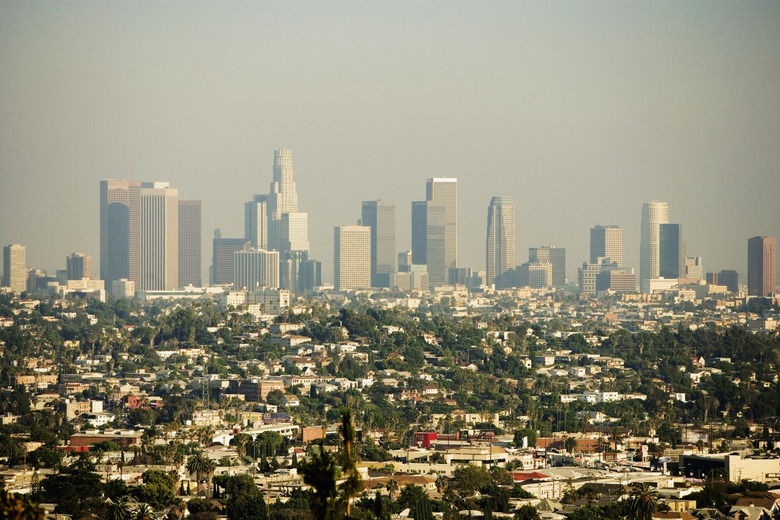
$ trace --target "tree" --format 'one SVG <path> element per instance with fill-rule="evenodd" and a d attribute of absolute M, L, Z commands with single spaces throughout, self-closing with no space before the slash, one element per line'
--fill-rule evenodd
<path fill-rule="evenodd" d="M 631 490 L 628 505 L 631 518 L 638 520 L 651 520 L 653 514 L 658 510 L 657 495 L 657 491 L 644 482 L 634 484 Z"/>
<path fill-rule="evenodd" d="M 150 505 L 155 509 L 162 509 L 171 505 L 175 500 L 175 478 L 169 474 L 158 470 L 147 470 L 142 475 L 143 483 L 132 490 L 132 495 L 139 501 Z"/>
<path fill-rule="evenodd" d="M 266 504 L 259 489 L 255 484 L 251 476 L 247 474 L 239 474 L 241 475 L 223 477 L 221 484 L 225 486 L 225 493 L 228 494 L 227 507 L 227 514 L 228 520 L 266 520 L 268 516 L 268 512 Z"/>
<path fill-rule="evenodd" d="M 564 448 L 565 448 L 567 452 L 572 453 L 577 449 L 577 444 L 578 446 L 577 440 L 573 437 L 567 437 L 565 441 L 564 442 Z"/>
<path fill-rule="evenodd" d="M 216 464 L 202 453 L 199 451 L 189 457 L 187 464 L 187 471 L 191 474 L 195 474 L 197 481 L 196 490 L 205 475 L 207 481 L 206 494 L 208 494 L 211 484 L 210 480 L 216 468 Z"/>
<path fill-rule="evenodd" d="M 515 520 L 540 520 L 540 516 L 536 508 L 533 506 L 526 504 L 517 509 L 515 513 Z"/>
<path fill-rule="evenodd" d="M 27 497 L 23 498 L 15 494 L 0 490 L 0 517 L 4 520 L 44 520 L 46 517 L 44 510 L 39 508 L 31 503 Z"/>
<path fill-rule="evenodd" d="M 391 501 L 393 501 L 394 494 L 398 492 L 399 486 L 398 482 L 393 478 L 390 478 L 387 482 L 386 486 Z"/>
<path fill-rule="evenodd" d="M 342 440 L 342 447 L 339 453 L 338 460 L 341 466 L 342 474 L 346 479 L 341 486 L 342 495 L 341 499 L 342 507 L 345 512 L 347 520 L 350 518 L 351 508 L 351 499 L 357 495 L 361 488 L 362 482 L 362 478 L 357 469 L 357 456 L 354 450 L 355 433 L 352 416 L 352 411 L 350 408 L 342 409 L 341 417 L 342 421 L 339 430 Z"/>
<path fill-rule="evenodd" d="M 104 520 L 131 520 L 132 516 L 132 510 L 127 501 L 127 497 L 122 497 L 115 501 L 109 500 L 107 509 L 103 517 Z"/>
<path fill-rule="evenodd" d="M 143 503 L 136 508 L 133 520 L 156 520 L 156 516 L 149 504 Z"/>
<path fill-rule="evenodd" d="M 321 440 L 318 445 L 314 445 L 310 460 L 299 461 L 299 471 L 302 475 L 304 482 L 312 487 L 309 493 L 309 504 L 317 520 L 333 520 L 335 516 L 335 510 L 337 494 L 336 483 L 340 475 L 334 458 L 324 447 L 324 441 Z"/>

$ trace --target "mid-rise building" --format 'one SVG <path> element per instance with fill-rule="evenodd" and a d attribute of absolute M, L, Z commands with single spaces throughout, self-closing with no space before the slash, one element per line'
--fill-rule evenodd
<path fill-rule="evenodd" d="M 115 180 L 102 180 L 100 184 L 100 277 L 108 285 L 114 280 L 126 279 L 134 282 L 136 287 L 140 287 L 140 256 L 141 252 L 140 229 L 141 206 L 140 201 L 141 183 L 137 181 Z"/>
<path fill-rule="evenodd" d="M 199 288 L 202 284 L 202 265 L 201 261 L 202 251 L 201 220 L 201 200 L 179 200 L 179 207 L 179 287 L 194 286 Z"/>
<path fill-rule="evenodd" d="M 279 288 L 279 252 L 253 249 L 234 251 L 234 288 L 239 289 L 244 288 L 249 291 L 254 291 L 259 287 L 264 287 Z"/>
<path fill-rule="evenodd" d="M 653 201 L 642 205 L 640 253 L 640 290 L 644 293 L 650 293 L 650 280 L 659 278 L 660 260 L 660 225 L 668 222 L 668 206 L 666 202 Z"/>
<path fill-rule="evenodd" d="M 685 270 L 685 278 L 691 280 L 704 280 L 704 272 L 703 265 L 701 257 L 686 257 Z"/>
<path fill-rule="evenodd" d="M 548 261 L 541 261 L 538 260 L 525 263 L 517 267 L 518 279 L 518 287 L 543 288 L 552 286 L 553 282 L 553 264 Z"/>
<path fill-rule="evenodd" d="M 722 270 L 719 272 L 712 272 L 706 273 L 706 283 L 710 285 L 715 285 L 724 286 L 730 292 L 737 294 L 741 291 L 739 291 L 738 272 L 735 270 Z"/>
<path fill-rule="evenodd" d="M 396 271 L 395 246 L 395 202 L 378 200 L 376 201 L 362 201 L 361 225 L 371 228 L 371 269 L 372 287 L 391 287 L 393 282 L 393 275 Z"/>
<path fill-rule="evenodd" d="M 756 236 L 748 239 L 748 295 L 764 297 L 774 295 L 776 290 L 776 277 L 777 269 L 776 254 L 777 246 L 775 237 L 763 236 Z"/>
<path fill-rule="evenodd" d="M 3 248 L 3 286 L 8 287 L 15 293 L 20 294 L 26 290 L 27 284 L 26 247 L 18 244 L 9 244 Z"/>
<path fill-rule="evenodd" d="M 615 225 L 606 226 L 598 225 L 590 229 L 590 264 L 594 264 L 598 263 L 598 258 L 608 258 L 613 262 L 617 263 L 618 267 L 623 267 L 623 229 Z"/>
<path fill-rule="evenodd" d="M 66 258 L 66 264 L 67 280 L 71 280 L 92 279 L 92 257 L 80 252 L 74 252 Z"/>
<path fill-rule="evenodd" d="M 566 259 L 565 248 L 559 248 L 552 246 L 544 246 L 536 248 L 529 248 L 529 263 L 548 262 L 552 265 L 552 273 L 551 286 L 556 287 L 563 287 L 566 283 Z"/>
<path fill-rule="evenodd" d="M 495 277 L 512 268 L 516 265 L 516 226 L 515 207 L 513 201 L 510 197 L 493 197 L 488 209 L 486 251 L 486 285 L 492 285 Z"/>
<path fill-rule="evenodd" d="M 683 249 L 682 231 L 680 224 L 667 223 L 659 224 L 659 277 L 670 279 L 684 277 L 684 261 L 685 255 Z"/>
<path fill-rule="evenodd" d="M 172 290 L 178 287 L 179 278 L 178 274 L 179 262 L 178 246 L 179 218 L 178 190 L 173 188 L 166 182 L 153 182 L 151 183 L 142 183 L 140 194 L 141 213 L 140 214 L 141 238 L 140 290 Z"/>
<path fill-rule="evenodd" d="M 369 227 L 356 225 L 346 225 L 334 227 L 334 285 L 336 290 L 367 289 L 371 287 L 371 231 Z"/>

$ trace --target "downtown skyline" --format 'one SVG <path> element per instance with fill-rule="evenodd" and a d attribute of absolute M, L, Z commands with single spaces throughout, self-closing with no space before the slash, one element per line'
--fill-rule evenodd
<path fill-rule="evenodd" d="M 309 213 L 310 255 L 323 262 L 323 279 L 332 281 L 333 227 L 357 223 L 363 201 L 382 199 L 396 203 L 397 250 L 410 249 L 410 202 L 421 199 L 427 177 L 458 178 L 458 266 L 485 269 L 485 229 L 488 204 L 493 196 L 511 197 L 516 204 L 517 262 L 526 261 L 528 248 L 549 245 L 567 249 L 567 279 L 576 280 L 576 267 L 589 258 L 589 233 L 592 226 L 616 224 L 624 230 L 624 265 L 639 272 L 640 207 L 651 199 L 668 202 L 670 222 L 682 224 L 688 256 L 701 256 L 705 271 L 736 269 L 746 283 L 748 237 L 780 235 L 776 199 L 780 189 L 780 64 L 779 7 L 771 3 L 656 3 L 649 5 L 576 3 L 500 6 L 414 4 L 414 12 L 346 3 L 341 10 L 310 4 L 263 9 L 228 2 L 218 8 L 207 4 L 113 5 L 87 2 L 74 6 L 46 3 L 0 5 L 0 109 L 0 243 L 25 245 L 28 265 L 52 271 L 65 268 L 65 256 L 79 250 L 99 262 L 98 181 L 111 178 L 169 181 L 182 199 L 202 200 L 203 278 L 205 282 L 214 228 L 220 228 L 224 237 L 243 237 L 244 204 L 272 182 L 271 151 L 280 147 L 293 149 L 299 206 Z"/>

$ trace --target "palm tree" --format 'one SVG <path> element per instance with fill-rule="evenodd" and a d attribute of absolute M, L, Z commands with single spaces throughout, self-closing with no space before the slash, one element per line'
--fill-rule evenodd
<path fill-rule="evenodd" d="M 389 494 L 390 500 L 393 501 L 394 495 L 398 490 L 399 488 L 398 482 L 393 478 L 390 478 L 387 482 L 386 486 Z"/>
<path fill-rule="evenodd" d="M 353 446 L 355 439 L 355 432 L 352 419 L 352 411 L 350 408 L 342 409 L 341 419 L 342 423 L 339 430 L 343 443 L 343 447 L 339 454 L 339 462 L 341 466 L 343 475 L 347 477 L 341 487 L 343 492 L 344 508 L 346 512 L 346 518 L 350 518 L 351 506 L 351 499 L 359 493 L 362 483 L 362 479 L 356 467 L 357 457 L 353 450 Z"/>
<path fill-rule="evenodd" d="M 104 520 L 131 520 L 132 516 L 132 511 L 127 501 L 127 497 L 123 497 L 114 502 L 109 499 L 107 509 L 104 516 Z"/>
<path fill-rule="evenodd" d="M 156 520 L 157 517 L 152 509 L 149 505 L 144 503 L 144 504 L 139 505 L 135 511 L 135 515 L 133 520 Z"/>
<path fill-rule="evenodd" d="M 653 514 L 658 510 L 657 495 L 657 491 L 644 482 L 634 484 L 631 490 L 628 505 L 630 517 L 635 520 L 651 520 Z"/>
<path fill-rule="evenodd" d="M 210 479 L 216 468 L 216 464 L 202 453 L 199 451 L 190 456 L 187 462 L 187 471 L 191 474 L 195 474 L 197 479 L 196 490 L 200 484 L 205 474 L 207 478 L 207 485 L 206 492 L 207 496 L 211 485 Z"/>

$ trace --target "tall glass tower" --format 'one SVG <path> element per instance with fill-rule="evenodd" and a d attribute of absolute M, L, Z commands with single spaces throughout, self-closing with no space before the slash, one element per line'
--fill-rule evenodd
<path fill-rule="evenodd" d="M 495 277 L 516 266 L 516 226 L 515 207 L 513 201 L 510 197 L 496 197 L 492 198 L 488 209 L 486 251 L 486 284 L 491 286 Z"/>

